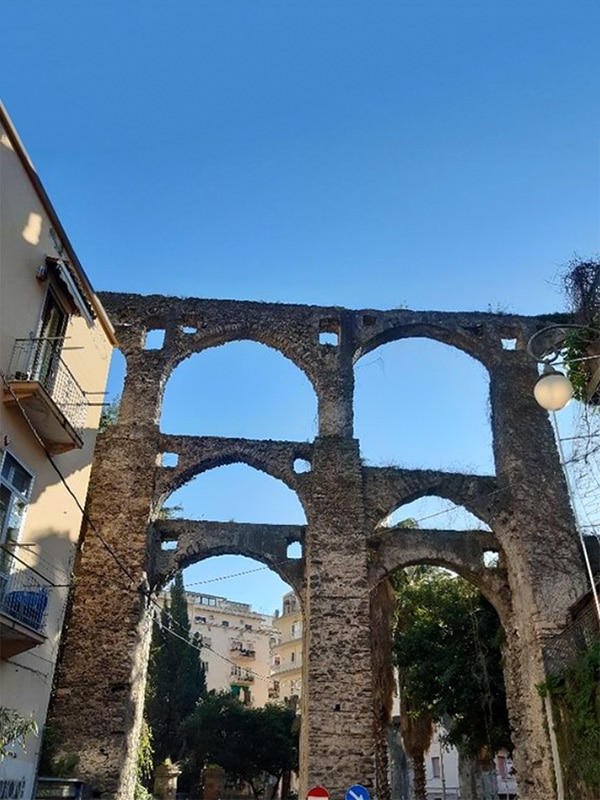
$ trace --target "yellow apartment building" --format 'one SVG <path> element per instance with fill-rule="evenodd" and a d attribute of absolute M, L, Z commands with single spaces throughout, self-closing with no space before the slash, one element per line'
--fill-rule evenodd
<path fill-rule="evenodd" d="M 263 707 L 269 700 L 271 645 L 274 634 L 271 617 L 253 611 L 250 604 L 231 601 L 225 598 L 201 593 L 186 592 L 192 634 L 199 633 L 202 645 L 201 658 L 204 666 L 207 690 L 228 690 L 249 707 Z"/>
<path fill-rule="evenodd" d="M 292 590 L 282 597 L 282 614 L 274 620 L 274 625 L 278 632 L 277 642 L 273 648 L 272 659 L 272 680 L 271 699 L 276 702 L 289 703 L 298 705 L 302 692 L 302 613 L 298 598 Z"/>
<path fill-rule="evenodd" d="M 35 721 L 40 733 L 27 736 L 24 749 L 16 746 L 14 756 L 0 761 L 0 797 L 34 798 L 35 777 L 73 566 L 76 557 L 94 447 L 112 349 L 116 343 L 112 327 L 76 255 L 33 166 L 4 108 L 0 105 L 0 385 L 1 389 L 0 418 L 0 708 Z"/>

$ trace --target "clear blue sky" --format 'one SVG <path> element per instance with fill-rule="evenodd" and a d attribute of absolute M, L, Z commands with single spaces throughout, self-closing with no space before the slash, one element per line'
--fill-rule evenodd
<path fill-rule="evenodd" d="M 600 251 L 600 6 L 596 0 L 375 1 L 195 0 L 84 3 L 61 0 L 3 0 L 0 31 L 1 95 L 88 273 L 97 289 L 384 308 L 499 309 L 527 313 L 559 309 L 563 303 L 556 273 L 575 252 L 587 257 Z M 439 345 L 417 341 L 388 346 L 357 366 L 356 431 L 371 462 L 491 470 L 485 377 L 477 365 Z M 245 342 L 196 357 L 180 367 L 168 389 L 163 428 L 170 431 L 307 439 L 314 436 L 315 399 L 304 378 L 278 354 Z M 295 497 L 272 481 L 231 466 L 200 478 L 179 497 L 192 517 L 299 523 L 304 518 Z M 277 605 L 281 587 L 259 576 L 208 584 L 203 587 L 270 611 Z M 214 574 L 237 571 L 238 562 L 219 561 Z M 241 369 L 257 388 L 239 393 Z M 186 390 L 195 380 L 199 401 L 191 409 Z M 199 580 L 211 566 L 188 571 L 186 581 Z"/>

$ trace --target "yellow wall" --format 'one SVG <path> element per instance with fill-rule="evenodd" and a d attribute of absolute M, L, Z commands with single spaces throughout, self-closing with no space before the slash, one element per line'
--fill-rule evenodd
<path fill-rule="evenodd" d="M 45 721 L 74 555 L 83 517 L 77 503 L 84 506 L 97 430 L 112 348 L 110 332 L 96 318 L 90 326 L 81 316 L 73 315 L 69 320 L 62 357 L 92 405 L 88 410 L 82 447 L 53 457 L 77 501 L 71 496 L 30 429 L 19 408 L 0 403 L 0 461 L 6 449 L 34 474 L 33 492 L 15 554 L 42 573 L 55 587 L 50 587 L 45 643 L 0 662 L 0 705 L 18 710 L 22 714 L 35 716 L 41 731 Z M 57 227 L 30 178 L 24 162 L 25 155 L 14 143 L 9 124 L 0 127 L 0 371 L 7 373 L 15 339 L 36 335 L 48 283 L 36 281 L 36 271 L 47 256 L 62 257 L 72 264 L 74 259 L 67 242 L 54 240 L 50 230 Z M 29 737 L 26 753 L 0 763 L 0 789 L 2 780 L 26 780 L 25 797 L 31 797 L 41 737 Z"/>

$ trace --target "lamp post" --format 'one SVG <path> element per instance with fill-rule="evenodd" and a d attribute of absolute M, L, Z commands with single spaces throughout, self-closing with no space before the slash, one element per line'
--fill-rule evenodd
<path fill-rule="evenodd" d="M 543 372 L 534 386 L 533 393 L 536 400 L 541 407 L 552 413 L 552 419 L 559 456 L 565 477 L 569 497 L 574 514 L 576 528 L 579 538 L 594 601 L 597 618 L 600 624 L 600 601 L 596 587 L 595 579 L 578 516 L 571 478 L 567 468 L 556 416 L 555 412 L 565 407 L 573 395 L 573 387 L 568 377 L 551 365 L 560 358 L 565 346 L 565 339 L 573 329 L 581 329 L 580 325 L 551 325 L 537 332 L 529 340 L 526 348 L 529 355 L 539 363 L 543 363 Z M 598 357 L 596 355 L 575 360 L 585 360 Z M 539 348 L 537 354 L 535 347 Z"/>

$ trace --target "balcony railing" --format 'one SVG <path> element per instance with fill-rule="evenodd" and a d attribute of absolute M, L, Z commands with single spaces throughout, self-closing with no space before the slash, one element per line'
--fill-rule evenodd
<path fill-rule="evenodd" d="M 230 644 L 230 651 L 234 657 L 240 658 L 255 659 L 256 657 L 256 653 L 255 649 L 251 648 L 244 648 L 241 644 L 235 643 Z"/>
<path fill-rule="evenodd" d="M 41 384 L 60 410 L 68 419 L 75 430 L 80 434 L 85 426 L 88 404 L 85 394 L 60 356 L 64 339 L 38 338 L 16 339 L 9 367 L 8 380 L 36 381 Z"/>
<path fill-rule="evenodd" d="M 239 684 L 254 683 L 254 675 L 249 673 L 240 673 L 236 671 L 235 667 L 230 671 L 231 679 L 233 683 Z"/>
<path fill-rule="evenodd" d="M 49 587 L 41 583 L 36 574 L 25 566 L 21 565 L 14 571 L 9 571 L 14 559 L 3 557 L 3 571 L 0 571 L 0 637 L 2 641 L 2 656 L 6 658 L 33 647 L 43 642 L 49 596 L 48 593 Z"/>
<path fill-rule="evenodd" d="M 85 427 L 88 408 L 87 397 L 60 356 L 63 338 L 38 338 L 16 339 L 8 370 L 8 388 L 3 391 L 4 403 L 17 404 L 26 409 L 30 422 L 51 453 L 59 453 L 84 446 L 81 435 Z"/>

